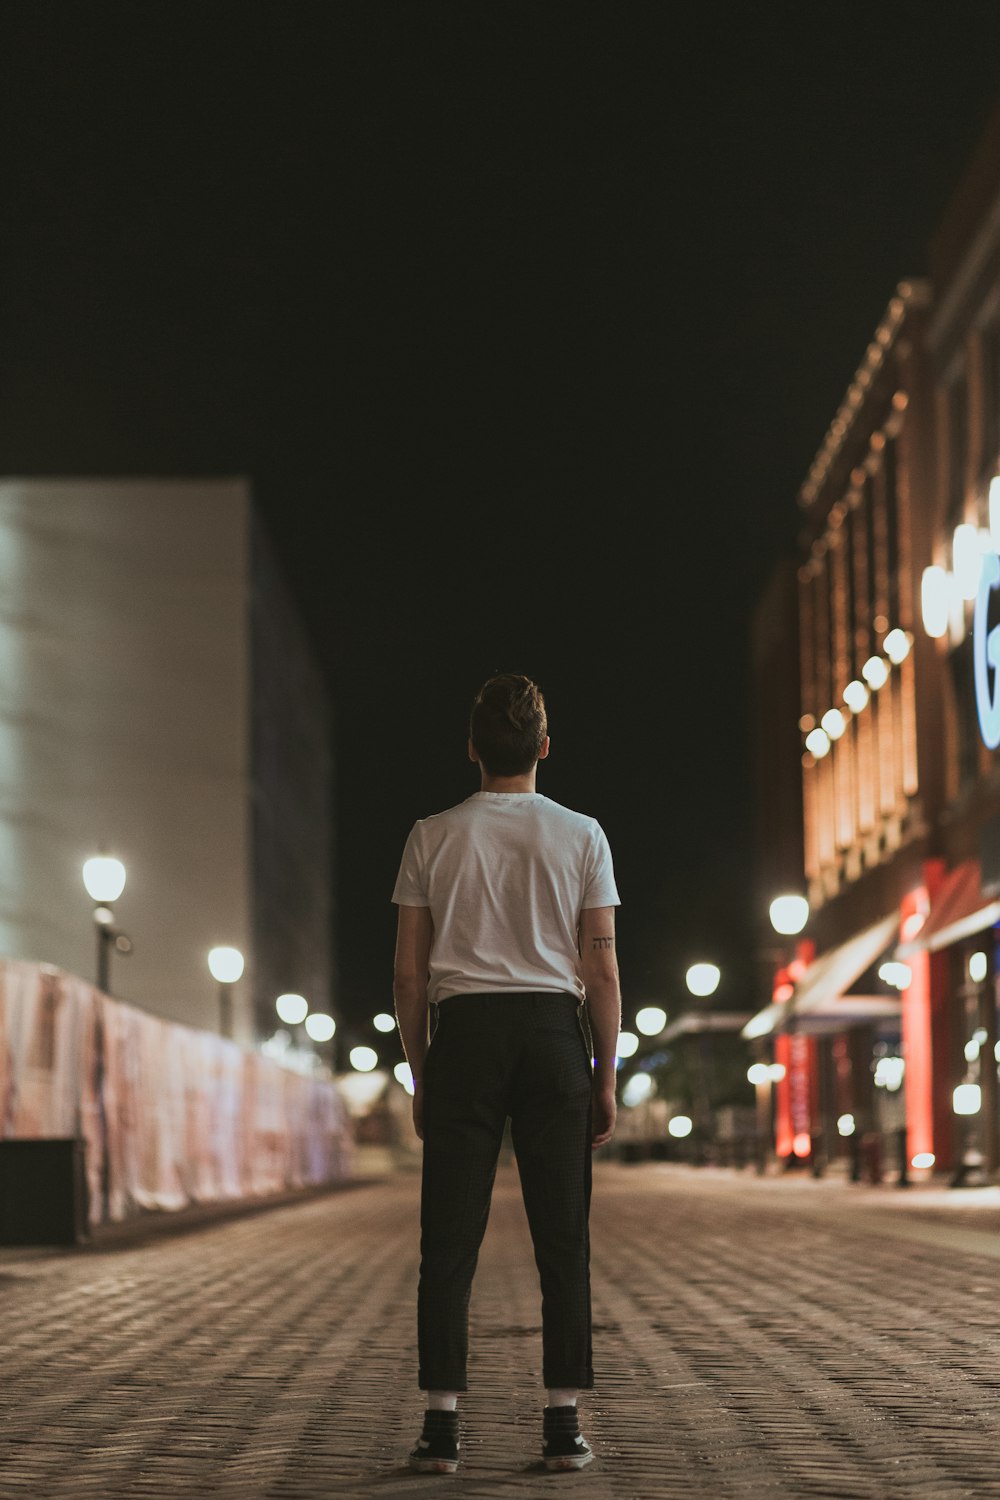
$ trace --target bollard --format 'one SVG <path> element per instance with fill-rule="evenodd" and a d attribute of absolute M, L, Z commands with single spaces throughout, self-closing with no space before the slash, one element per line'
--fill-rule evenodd
<path fill-rule="evenodd" d="M 897 1130 L 897 1144 L 899 1169 L 897 1181 L 897 1186 L 902 1188 L 911 1186 L 911 1179 L 909 1175 L 909 1168 L 907 1144 L 907 1132 L 905 1126 Z"/>
<path fill-rule="evenodd" d="M 877 1132 L 872 1131 L 867 1133 L 862 1137 L 861 1148 L 868 1180 L 873 1185 L 880 1185 L 882 1180 L 881 1142 Z"/>

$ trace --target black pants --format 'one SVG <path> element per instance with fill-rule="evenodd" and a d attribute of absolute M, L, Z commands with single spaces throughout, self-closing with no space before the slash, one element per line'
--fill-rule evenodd
<path fill-rule="evenodd" d="M 589 1271 L 590 1135 L 592 1067 L 577 998 L 571 994 L 519 993 L 456 996 L 440 1003 L 424 1072 L 424 1136 L 421 1214 L 421 1265 L 418 1298 L 419 1383 L 422 1390 L 467 1390 L 468 1309 L 472 1282 L 487 1221 L 500 1146 L 508 1116 L 542 1291 L 543 1383 L 548 1388 L 589 1388 L 593 1386 Z"/>

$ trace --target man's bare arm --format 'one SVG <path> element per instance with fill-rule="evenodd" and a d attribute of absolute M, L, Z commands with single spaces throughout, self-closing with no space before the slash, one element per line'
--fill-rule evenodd
<path fill-rule="evenodd" d="M 613 1134 L 616 1116 L 615 1090 L 617 1045 L 621 1021 L 621 1001 L 619 973 L 615 945 L 615 907 L 585 909 L 581 914 L 580 931 L 580 970 L 585 989 L 594 1045 L 594 1118 L 592 1143 L 595 1147 L 605 1144 Z"/>
<path fill-rule="evenodd" d="M 428 1042 L 428 1002 L 427 995 L 428 973 L 433 926 L 429 908 L 400 905 L 398 909 L 398 921 L 393 980 L 393 990 L 395 1010 L 404 1052 L 412 1073 L 415 1087 L 414 1106 L 414 1122 L 418 1134 L 422 1139 L 422 1077 Z"/>

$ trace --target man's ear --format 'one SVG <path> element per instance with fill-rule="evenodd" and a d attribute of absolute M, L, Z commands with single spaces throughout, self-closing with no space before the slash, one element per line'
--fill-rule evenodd
<path fill-rule="evenodd" d="M 550 740 L 548 736 L 546 736 L 543 741 L 538 756 L 539 761 L 548 757 L 550 746 Z"/>
<path fill-rule="evenodd" d="M 479 764 L 479 756 L 475 749 L 471 736 L 467 742 L 467 746 L 468 758 L 474 763 Z"/>

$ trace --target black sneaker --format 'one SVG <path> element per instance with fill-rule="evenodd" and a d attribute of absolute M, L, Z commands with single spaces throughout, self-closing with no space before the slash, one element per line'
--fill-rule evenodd
<path fill-rule="evenodd" d="M 423 1430 L 416 1446 L 409 1455 L 409 1464 L 415 1470 L 426 1473 L 454 1473 L 458 1465 L 459 1437 L 459 1417 L 457 1411 L 439 1410 L 426 1410 L 424 1416 Z"/>
<path fill-rule="evenodd" d="M 579 1429 L 578 1414 L 576 1406 L 559 1406 L 543 1408 L 543 1459 L 546 1469 L 554 1471 L 580 1469 L 590 1462 L 594 1455 Z"/>

